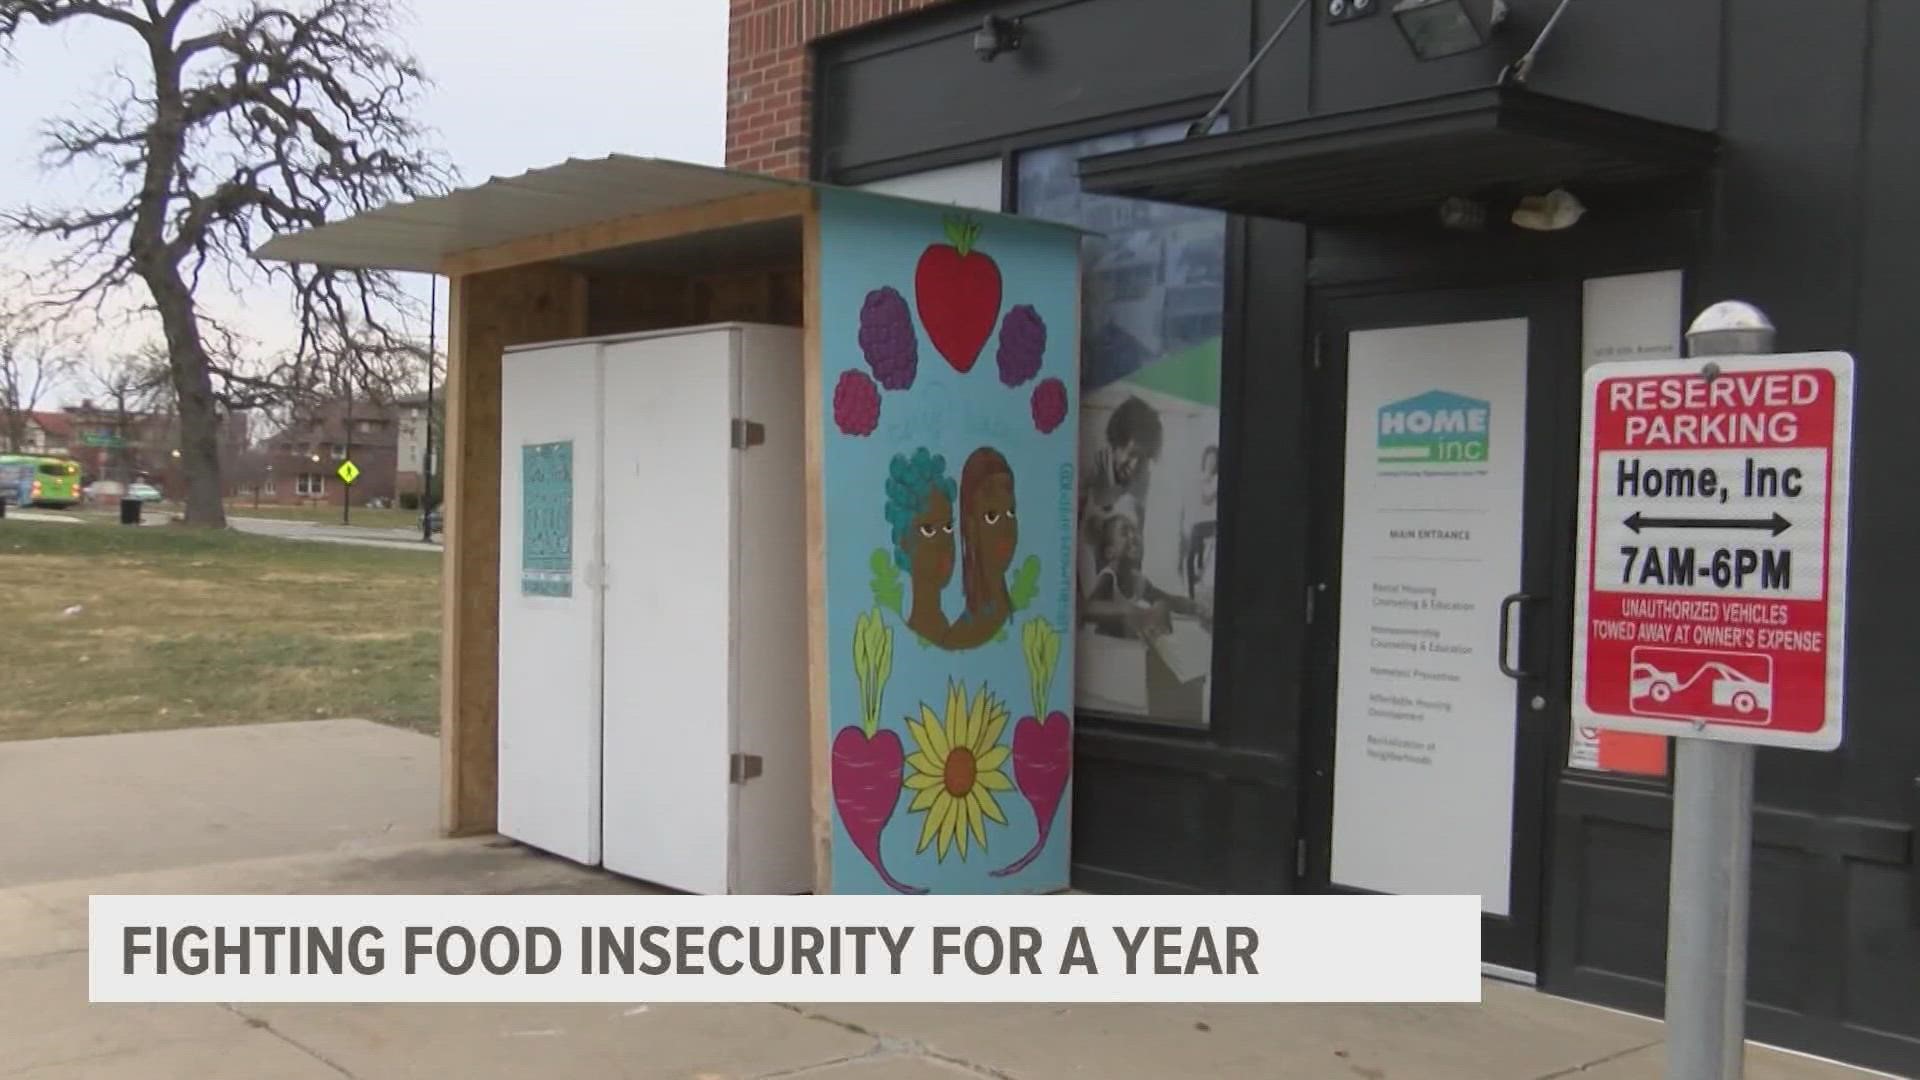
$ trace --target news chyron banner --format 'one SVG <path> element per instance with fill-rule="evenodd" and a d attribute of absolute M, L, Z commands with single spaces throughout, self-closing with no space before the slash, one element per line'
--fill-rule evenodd
<path fill-rule="evenodd" d="M 819 896 L 675 896 L 93 896 L 90 911 L 90 1001 L 104 1003 L 629 1003 L 1084 1003 L 1477 1002 L 1481 999 L 1480 902 L 1477 896 Z"/>

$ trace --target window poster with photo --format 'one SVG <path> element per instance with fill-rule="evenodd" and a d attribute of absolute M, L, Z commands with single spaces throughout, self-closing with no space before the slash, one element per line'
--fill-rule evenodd
<path fill-rule="evenodd" d="M 1078 665 L 1076 703 L 1082 709 L 1133 719 L 1205 728 L 1210 714 L 1226 216 L 1218 212 L 1082 193 L 1076 169 L 1080 158 L 1181 138 L 1187 125 L 1175 124 L 1024 153 L 1018 161 L 1018 212 L 1078 226 L 1095 233 L 1084 241 L 1081 486 L 1078 495 Z"/>

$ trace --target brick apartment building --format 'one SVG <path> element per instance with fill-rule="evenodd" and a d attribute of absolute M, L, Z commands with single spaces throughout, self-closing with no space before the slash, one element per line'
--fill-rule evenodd
<path fill-rule="evenodd" d="M 390 403 L 331 401 L 318 406 L 311 415 L 294 422 L 256 447 L 241 482 L 244 496 L 279 505 L 340 505 L 343 485 L 337 474 L 341 464 L 350 458 L 361 471 L 351 489 L 353 505 L 364 505 L 373 500 L 389 502 L 395 498 L 399 435 L 399 410 Z"/>

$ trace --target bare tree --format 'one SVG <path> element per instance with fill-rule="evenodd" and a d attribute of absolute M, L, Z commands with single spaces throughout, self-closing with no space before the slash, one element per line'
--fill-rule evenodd
<path fill-rule="evenodd" d="M 426 82 L 417 62 L 392 45 L 394 8 L 387 0 L 316 0 L 231 7 L 216 0 L 0 0 L 0 50 L 28 25 L 93 24 L 135 34 L 143 64 L 137 75 L 119 72 L 118 96 L 97 115 L 50 124 L 45 159 L 49 168 L 100 165 L 118 189 L 97 204 L 56 210 L 28 207 L 5 219 L 15 230 L 65 245 L 53 269 L 72 284 L 59 302 L 99 310 L 108 296 L 139 282 L 164 332 L 174 395 L 179 412 L 188 523 L 224 525 L 219 454 L 219 406 L 248 409 L 315 382 L 316 358 L 346 355 L 372 370 L 382 357 L 413 346 L 403 324 L 412 302 L 390 275 L 260 263 L 250 258 L 256 233 L 297 230 L 403 198 L 441 193 L 451 176 L 410 115 Z M 209 316 L 195 294 L 209 270 L 235 286 L 270 278 L 288 289 L 300 324 L 297 347 L 264 370 L 250 369 L 233 334 Z"/>
<path fill-rule="evenodd" d="M 75 360 L 40 328 L 34 325 L 19 311 L 0 307 L 0 436 L 6 450 L 16 452 L 26 449 L 28 422 L 44 396 L 75 369 Z"/>
<path fill-rule="evenodd" d="M 153 465 L 135 453 L 136 444 L 142 453 L 157 449 L 144 445 L 147 441 L 142 435 L 153 428 L 155 416 L 170 410 L 174 393 L 166 347 L 151 343 L 134 353 L 112 357 L 90 371 L 90 389 L 103 400 L 112 419 L 112 478 L 125 482 L 136 472 L 148 470 Z"/>

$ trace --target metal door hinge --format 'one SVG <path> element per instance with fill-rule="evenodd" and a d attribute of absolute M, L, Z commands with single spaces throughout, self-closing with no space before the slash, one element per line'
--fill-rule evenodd
<path fill-rule="evenodd" d="M 1315 621 L 1317 610 L 1317 595 L 1326 589 L 1325 583 L 1308 584 L 1306 589 L 1305 612 L 1305 622 L 1310 625 Z"/>
<path fill-rule="evenodd" d="M 1297 838 L 1296 843 L 1296 878 L 1304 878 L 1306 874 L 1307 860 L 1307 841 L 1303 838 Z"/>
<path fill-rule="evenodd" d="M 737 418 L 732 421 L 731 434 L 731 444 L 734 449 L 742 449 L 763 444 L 765 440 L 765 430 L 763 425 L 757 422 Z"/>
<path fill-rule="evenodd" d="M 730 756 L 730 783 L 742 784 L 761 775 L 763 771 L 763 759 L 757 755 L 735 753 Z"/>
<path fill-rule="evenodd" d="M 1325 334 L 1315 334 L 1313 339 L 1311 360 L 1313 368 L 1317 370 L 1321 369 L 1324 363 L 1325 341 Z"/>

